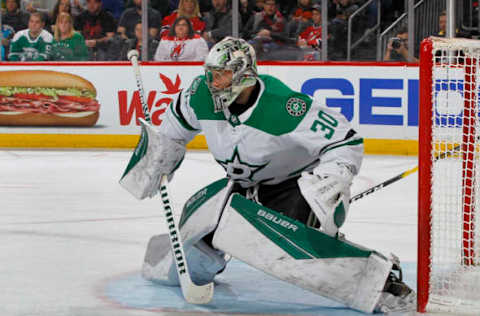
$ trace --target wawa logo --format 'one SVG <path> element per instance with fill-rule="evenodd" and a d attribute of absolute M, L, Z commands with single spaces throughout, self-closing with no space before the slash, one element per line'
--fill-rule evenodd
<path fill-rule="evenodd" d="M 146 94 L 146 101 L 150 112 L 153 125 L 160 125 L 162 120 L 160 118 L 162 114 L 166 111 L 168 105 L 172 102 L 173 98 L 168 96 L 172 96 L 180 92 L 181 81 L 179 75 L 176 76 L 174 84 L 167 76 L 160 73 L 159 76 L 164 85 L 166 90 L 159 93 L 155 90 L 148 91 Z M 129 125 L 134 117 L 136 125 L 139 125 L 138 118 L 145 118 L 142 109 L 142 107 L 138 90 L 134 92 L 129 100 L 128 90 L 120 90 L 118 93 L 118 98 L 120 121 L 121 126 Z"/>

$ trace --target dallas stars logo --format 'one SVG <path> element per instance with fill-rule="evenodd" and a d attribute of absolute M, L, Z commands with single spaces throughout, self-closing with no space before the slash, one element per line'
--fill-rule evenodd
<path fill-rule="evenodd" d="M 298 98 L 292 97 L 287 101 L 286 108 L 289 114 L 293 116 L 298 117 L 302 115 L 306 112 L 306 102 L 303 100 Z"/>
<path fill-rule="evenodd" d="M 236 146 L 231 158 L 224 161 L 216 160 L 226 171 L 228 176 L 232 179 L 236 181 L 253 182 L 253 178 L 254 174 L 268 165 L 268 163 L 261 165 L 257 165 L 249 164 L 241 160 L 241 158 L 238 152 L 238 148 Z"/>

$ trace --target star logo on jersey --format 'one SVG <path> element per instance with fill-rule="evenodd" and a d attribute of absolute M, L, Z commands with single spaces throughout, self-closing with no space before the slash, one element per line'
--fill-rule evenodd
<path fill-rule="evenodd" d="M 236 181 L 253 182 L 253 178 L 254 174 L 268 165 L 268 163 L 261 165 L 257 165 L 249 164 L 241 160 L 240 154 L 238 152 L 237 146 L 233 153 L 231 158 L 224 161 L 217 160 L 218 163 L 226 170 L 227 174 L 232 180 Z"/>
<path fill-rule="evenodd" d="M 305 101 L 301 99 L 293 97 L 287 101 L 286 108 L 289 114 L 293 116 L 298 117 L 302 115 L 306 112 L 307 106 Z"/>

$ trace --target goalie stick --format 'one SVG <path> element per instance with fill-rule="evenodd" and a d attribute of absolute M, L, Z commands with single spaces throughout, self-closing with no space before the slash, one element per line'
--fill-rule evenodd
<path fill-rule="evenodd" d="M 381 189 L 406 177 L 411 174 L 417 172 L 419 167 L 415 165 L 415 167 L 401 173 L 389 179 L 370 188 L 350 198 L 349 202 L 351 203 L 364 197 Z M 456 145 L 452 150 L 444 152 L 439 155 L 435 157 L 434 162 L 440 159 L 443 159 L 448 157 L 455 153 L 459 148 L 460 150 L 461 145 Z"/>
<path fill-rule="evenodd" d="M 174 220 L 172 208 L 170 204 L 167 186 L 168 180 L 167 175 L 163 175 L 160 184 L 160 193 L 163 206 L 165 213 L 172 253 L 176 266 L 182 292 L 186 301 L 193 304 L 206 304 L 210 302 L 213 296 L 214 288 L 213 282 L 200 286 L 193 283 L 189 273 L 183 245 L 178 227 Z M 151 123 L 149 109 L 144 97 L 144 90 L 138 60 L 139 54 L 137 50 L 132 50 L 128 52 L 128 58 L 131 62 L 134 72 L 137 87 L 139 94 L 143 112 L 146 121 Z"/>

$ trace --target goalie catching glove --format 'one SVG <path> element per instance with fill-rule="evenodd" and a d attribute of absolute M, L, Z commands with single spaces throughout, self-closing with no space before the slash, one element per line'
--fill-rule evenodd
<path fill-rule="evenodd" d="M 301 177 L 297 180 L 301 192 L 307 202 L 318 219 L 321 225 L 320 229 L 325 233 L 333 237 L 337 235 L 339 227 L 343 225 L 349 208 L 350 186 L 353 178 L 353 174 L 350 168 L 345 164 L 334 162 L 328 162 L 317 166 L 313 171 L 313 173 L 303 172 Z"/>
<path fill-rule="evenodd" d="M 143 119 L 139 119 L 142 129 L 141 138 L 120 181 L 121 186 L 123 187 L 139 200 L 156 195 L 159 189 L 162 176 L 168 175 L 170 181 L 173 173 L 180 164 L 186 152 L 185 145 L 175 141 L 167 136 L 160 133 L 150 124 Z"/>

